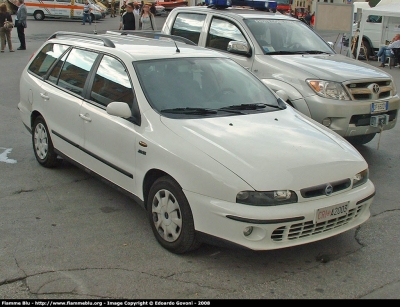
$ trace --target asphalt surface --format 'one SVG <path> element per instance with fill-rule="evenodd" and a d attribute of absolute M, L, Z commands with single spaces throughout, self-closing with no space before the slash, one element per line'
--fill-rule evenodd
<path fill-rule="evenodd" d="M 107 19 L 91 26 L 83 26 L 78 22 L 58 22 L 28 20 L 27 39 L 27 51 L 0 53 L 0 294 L 0 299 L 178 299 L 198 300 L 219 299 L 400 299 L 400 213 L 399 209 L 400 189 L 400 159 L 399 125 L 377 137 L 369 144 L 357 148 L 369 164 L 371 177 L 378 191 L 371 209 L 372 217 L 358 228 L 325 240 L 293 248 L 262 252 L 225 249 L 206 245 L 196 252 L 185 255 L 176 255 L 166 252 L 154 239 L 145 212 L 130 199 L 68 163 L 57 169 L 49 170 L 39 166 L 33 155 L 30 136 L 23 126 L 16 107 L 19 100 L 19 76 L 30 56 L 52 32 L 59 30 L 84 31 L 89 32 L 118 28 L 118 19 Z M 385 68 L 394 78 L 400 90 L 400 68 Z M 337 35 L 332 33 L 323 37 L 327 40 L 336 41 Z M 18 39 L 13 29 L 14 50 L 18 47 Z M 346 49 L 337 44 L 335 49 L 345 55 Z M 369 62 L 377 67 L 379 62 Z"/>

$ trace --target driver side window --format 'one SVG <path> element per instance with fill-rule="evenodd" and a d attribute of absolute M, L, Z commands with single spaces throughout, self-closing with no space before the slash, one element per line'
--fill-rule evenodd
<path fill-rule="evenodd" d="M 236 25 L 226 20 L 218 18 L 213 18 L 210 27 L 209 32 L 207 36 L 206 47 L 214 48 L 220 50 L 227 51 L 228 43 L 231 41 L 241 41 L 246 42 L 245 38 L 239 29 Z"/>

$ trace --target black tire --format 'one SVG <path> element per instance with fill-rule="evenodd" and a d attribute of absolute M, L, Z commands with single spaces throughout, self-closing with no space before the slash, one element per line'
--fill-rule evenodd
<path fill-rule="evenodd" d="M 348 137 L 346 138 L 351 144 L 356 145 L 362 145 L 366 144 L 371 141 L 375 137 L 376 133 L 374 133 L 370 134 L 363 135 Z"/>
<path fill-rule="evenodd" d="M 48 128 L 42 116 L 38 116 L 35 120 L 32 129 L 32 141 L 34 153 L 37 160 L 41 165 L 48 168 L 52 168 L 60 165 L 62 161 L 55 152 Z"/>
<path fill-rule="evenodd" d="M 33 15 L 35 20 L 44 20 L 45 16 L 43 12 L 41 11 L 35 11 Z"/>
<path fill-rule="evenodd" d="M 196 238 L 192 212 L 189 204 L 181 188 L 177 182 L 168 176 L 164 176 L 156 180 L 150 189 L 147 202 L 147 211 L 152 230 L 158 242 L 166 249 L 171 252 L 178 254 L 182 254 L 197 249 L 201 244 Z"/>

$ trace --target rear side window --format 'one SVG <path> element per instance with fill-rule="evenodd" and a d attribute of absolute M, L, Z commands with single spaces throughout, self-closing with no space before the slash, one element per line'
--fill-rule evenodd
<path fill-rule="evenodd" d="M 218 18 L 213 18 L 210 27 L 206 43 L 206 47 L 214 48 L 220 50 L 227 51 L 228 43 L 231 41 L 241 41 L 246 42 L 246 40 L 239 29 L 236 25 L 226 20 Z"/>
<path fill-rule="evenodd" d="M 82 96 L 84 86 L 89 73 L 98 55 L 97 53 L 85 50 L 76 49 L 72 49 L 68 56 L 63 64 L 57 84 L 59 86 L 77 94 Z"/>
<path fill-rule="evenodd" d="M 207 15 L 201 14 L 185 13 L 181 13 L 177 15 L 171 31 L 172 35 L 180 36 L 188 39 L 197 44 L 198 44 L 199 40 L 200 34 L 202 30 L 206 16 Z"/>
<path fill-rule="evenodd" d="M 31 72 L 42 77 L 46 74 L 48 70 L 52 65 L 70 46 L 65 45 L 49 43 L 40 50 L 40 51 L 30 65 L 28 69 Z"/>
<path fill-rule="evenodd" d="M 133 100 L 133 91 L 127 71 L 121 62 L 110 56 L 105 55 L 102 59 L 95 76 L 92 88 L 90 95 L 90 99 L 102 105 L 106 106 L 113 101 L 126 102 L 131 108 Z"/>

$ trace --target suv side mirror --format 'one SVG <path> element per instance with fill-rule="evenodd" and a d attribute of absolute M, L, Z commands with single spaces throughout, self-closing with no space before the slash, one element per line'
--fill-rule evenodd
<path fill-rule="evenodd" d="M 252 56 L 251 55 L 251 49 L 248 43 L 243 41 L 231 41 L 228 43 L 227 50 L 227 51 L 232 53 L 244 55 L 248 57 Z"/>

